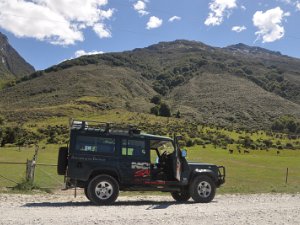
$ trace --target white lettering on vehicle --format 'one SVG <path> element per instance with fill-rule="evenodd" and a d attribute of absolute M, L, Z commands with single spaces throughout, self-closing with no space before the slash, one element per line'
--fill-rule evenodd
<path fill-rule="evenodd" d="M 132 162 L 131 165 L 131 169 L 149 169 L 150 167 L 150 163 L 144 162 Z"/>

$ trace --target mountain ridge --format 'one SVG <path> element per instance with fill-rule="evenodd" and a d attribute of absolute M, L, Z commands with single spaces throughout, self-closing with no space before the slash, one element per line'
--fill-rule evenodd
<path fill-rule="evenodd" d="M 267 127 L 277 118 L 284 115 L 293 115 L 300 119 L 300 60 L 266 52 L 259 54 L 234 51 L 227 48 L 217 48 L 194 41 L 177 40 L 172 42 L 161 42 L 151 46 L 118 53 L 108 53 L 90 56 L 86 56 L 66 61 L 42 71 L 35 72 L 31 76 L 20 79 L 15 86 L 0 91 L 0 105 L 7 114 L 10 109 L 38 108 L 70 103 L 83 96 L 94 96 L 110 99 L 109 108 L 122 108 L 133 111 L 142 112 L 149 112 L 151 107 L 150 98 L 158 94 L 171 106 L 173 113 L 179 110 L 184 118 L 203 123 L 214 123 L 227 126 L 258 127 L 256 128 Z"/>
<path fill-rule="evenodd" d="M 19 78 L 30 74 L 34 72 L 35 70 L 33 66 L 32 66 L 22 58 L 18 52 L 9 44 L 8 39 L 5 35 L 0 32 L 0 79 L 10 79 Z"/>

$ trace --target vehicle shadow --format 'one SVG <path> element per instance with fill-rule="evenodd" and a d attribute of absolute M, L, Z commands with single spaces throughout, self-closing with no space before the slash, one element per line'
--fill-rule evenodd
<path fill-rule="evenodd" d="M 174 205 L 193 204 L 199 204 L 192 201 L 182 203 L 170 201 L 158 201 L 146 200 L 143 200 L 139 201 L 118 201 L 110 205 L 106 205 L 104 206 L 106 207 L 121 206 L 149 206 L 145 209 L 147 210 L 160 209 L 165 209 L 169 207 Z M 31 203 L 27 203 L 22 206 L 25 207 L 52 207 L 56 208 L 57 207 L 78 207 L 87 206 L 104 207 L 102 206 L 98 206 L 88 201 L 86 202 L 47 202 Z M 210 203 L 216 203 L 216 201 L 214 201 Z"/>

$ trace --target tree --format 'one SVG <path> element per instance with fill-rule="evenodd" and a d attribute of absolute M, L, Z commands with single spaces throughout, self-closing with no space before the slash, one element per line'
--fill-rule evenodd
<path fill-rule="evenodd" d="M 169 117 L 171 116 L 171 111 L 169 106 L 165 103 L 161 103 L 160 106 L 159 110 L 159 114 L 160 116 Z"/>
<path fill-rule="evenodd" d="M 152 97 L 150 102 L 155 104 L 156 105 L 162 104 L 161 103 L 161 97 L 158 95 L 156 95 Z"/>
<path fill-rule="evenodd" d="M 178 110 L 175 116 L 177 118 L 181 118 L 181 114 L 179 110 Z"/>

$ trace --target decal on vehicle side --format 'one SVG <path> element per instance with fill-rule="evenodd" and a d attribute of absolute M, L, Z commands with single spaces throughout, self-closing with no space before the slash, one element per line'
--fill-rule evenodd
<path fill-rule="evenodd" d="M 144 162 L 132 162 L 131 165 L 131 169 L 150 169 L 150 163 Z"/>
<path fill-rule="evenodd" d="M 150 170 L 148 169 L 141 169 L 143 170 L 139 170 L 134 173 L 134 177 L 149 177 L 150 175 Z"/>

